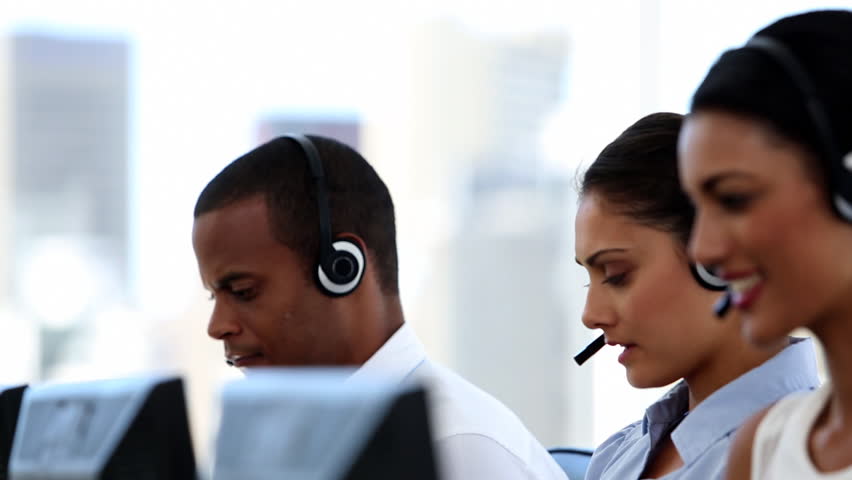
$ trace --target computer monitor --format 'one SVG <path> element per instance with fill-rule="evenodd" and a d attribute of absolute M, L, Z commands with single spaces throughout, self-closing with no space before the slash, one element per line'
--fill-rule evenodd
<path fill-rule="evenodd" d="M 32 386 L 24 394 L 9 467 L 11 480 L 190 480 L 198 478 L 189 430 L 182 379 L 174 377 L 150 376 L 137 378 Z"/>
<path fill-rule="evenodd" d="M 350 371 L 265 369 L 244 379 L 230 383 L 223 390 L 222 416 L 216 444 L 216 453 L 213 480 L 256 480 L 274 478 L 308 480 L 382 480 L 388 479 L 437 480 L 424 388 L 379 381 L 346 382 Z"/>
<path fill-rule="evenodd" d="M 13 441 L 15 434 L 19 412 L 23 394 L 26 388 L 25 384 L 15 386 L 0 386 L 0 480 L 8 480 L 8 465 Z"/>

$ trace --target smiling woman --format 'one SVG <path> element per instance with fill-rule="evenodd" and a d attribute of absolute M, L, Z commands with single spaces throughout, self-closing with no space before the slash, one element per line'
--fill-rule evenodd
<path fill-rule="evenodd" d="M 587 328 L 602 329 L 608 344 L 624 347 L 618 361 L 625 366 L 628 381 L 636 388 L 660 387 L 683 380 L 647 410 L 643 419 L 624 428 L 600 445 L 592 458 L 586 478 L 605 479 L 644 478 L 720 478 L 724 471 L 730 436 L 747 417 L 791 391 L 813 388 L 818 384 L 812 341 L 782 338 L 762 350 L 749 344 L 740 335 L 741 321 L 736 311 L 720 319 L 713 316 L 712 306 L 720 294 L 696 276 L 696 266 L 688 260 L 686 247 L 695 212 L 678 184 L 676 149 L 683 116 L 660 112 L 639 120 L 603 150 L 584 176 L 575 231 L 576 260 L 589 272 L 590 282 L 582 321 Z"/>
<path fill-rule="evenodd" d="M 852 378 L 848 373 L 851 367 L 852 259 L 848 252 L 852 241 L 852 135 L 852 95 L 848 86 L 852 83 L 852 11 L 819 11 L 783 18 L 755 34 L 744 47 L 725 52 L 714 65 L 694 95 L 691 114 L 680 143 L 681 180 L 699 209 L 689 249 L 698 260 L 714 264 L 734 284 L 734 303 L 743 318 L 745 338 L 758 345 L 772 344 L 797 327 L 808 327 L 822 341 L 831 380 L 816 393 L 788 397 L 750 420 L 739 434 L 733 448 L 728 478 L 852 479 Z"/>

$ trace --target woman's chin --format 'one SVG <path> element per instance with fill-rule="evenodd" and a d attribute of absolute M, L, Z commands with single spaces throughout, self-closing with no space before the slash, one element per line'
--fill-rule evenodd
<path fill-rule="evenodd" d="M 662 373 L 644 371 L 638 368 L 632 368 L 627 370 L 627 379 L 631 386 L 638 389 L 655 388 L 667 386 L 681 379 L 680 377 L 669 375 Z"/>
<path fill-rule="evenodd" d="M 743 315 L 742 334 L 744 339 L 756 347 L 772 347 L 788 336 L 792 329 L 785 328 L 780 322 L 772 321 L 761 316 L 760 315 Z"/>

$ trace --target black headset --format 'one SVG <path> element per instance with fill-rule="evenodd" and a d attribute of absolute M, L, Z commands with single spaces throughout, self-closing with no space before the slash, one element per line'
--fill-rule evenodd
<path fill-rule="evenodd" d="M 774 60 L 777 65 L 781 67 L 802 95 L 810 119 L 817 132 L 822 149 L 821 154 L 825 155 L 829 170 L 831 203 L 835 211 L 842 219 L 852 222 L 852 151 L 843 156 L 839 153 L 827 111 L 819 99 L 815 86 L 804 68 L 791 50 L 778 40 L 767 36 L 755 36 L 748 41 L 742 49 L 750 49 L 762 52 Z"/>
<path fill-rule="evenodd" d="M 717 276 L 704 266 L 698 263 L 690 263 L 690 270 L 693 276 L 700 286 L 711 291 L 723 291 L 727 289 L 728 282 Z"/>
<path fill-rule="evenodd" d="M 346 296 L 357 288 L 363 276 L 365 265 L 365 256 L 359 244 L 346 238 L 341 238 L 333 241 L 327 189 L 322 163 L 318 151 L 313 143 L 307 136 L 299 134 L 287 134 L 280 137 L 293 140 L 300 146 L 306 156 L 314 183 L 316 196 L 319 221 L 319 256 L 315 279 L 321 292 L 332 297 Z"/>

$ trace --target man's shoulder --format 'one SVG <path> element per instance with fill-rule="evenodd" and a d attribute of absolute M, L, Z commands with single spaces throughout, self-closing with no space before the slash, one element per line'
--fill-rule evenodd
<path fill-rule="evenodd" d="M 496 398 L 453 371 L 441 365 L 426 361 L 411 378 L 427 387 L 435 439 L 440 448 L 446 450 L 461 445 L 475 445 L 489 451 L 495 456 L 505 455 L 532 472 L 547 471 L 548 475 L 533 474 L 530 478 L 560 478 L 561 471 L 547 451 L 526 427 L 516 414 Z"/>
<path fill-rule="evenodd" d="M 528 433 L 526 428 L 517 416 L 499 400 L 453 371 L 439 364 L 427 361 L 412 379 L 420 382 L 427 387 L 429 400 L 439 425 L 435 434 L 437 438 L 461 434 L 476 434 L 488 436 L 500 435 L 504 432 L 509 433 Z"/>
<path fill-rule="evenodd" d="M 464 433 L 441 438 L 435 443 L 440 460 L 443 476 L 450 479 L 487 478 L 492 479 L 518 479 L 529 480 L 539 478 L 533 474 L 528 462 L 518 456 L 494 438 L 472 433 Z"/>

